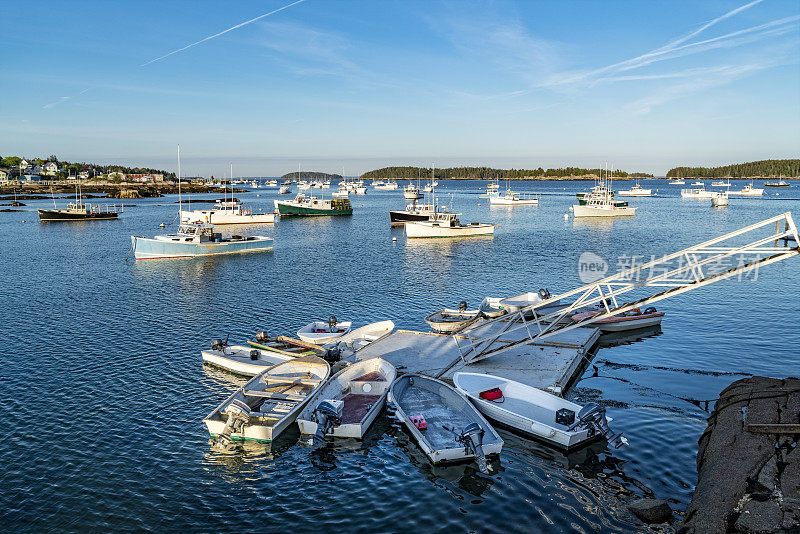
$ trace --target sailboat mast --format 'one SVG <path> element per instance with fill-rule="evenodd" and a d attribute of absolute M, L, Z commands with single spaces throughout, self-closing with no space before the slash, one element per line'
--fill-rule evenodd
<path fill-rule="evenodd" d="M 180 147 L 178 143 L 177 150 L 177 166 L 179 198 L 179 209 L 178 220 L 180 225 L 182 214 L 182 203 L 181 186 L 181 182 L 180 178 L 181 174 L 180 157 Z"/>

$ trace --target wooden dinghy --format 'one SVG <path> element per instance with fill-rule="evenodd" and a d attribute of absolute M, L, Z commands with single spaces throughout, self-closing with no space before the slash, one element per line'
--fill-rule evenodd
<path fill-rule="evenodd" d="M 312 355 L 321 356 L 325 355 L 325 350 L 315 344 L 292 338 L 285 336 L 270 337 L 267 332 L 261 331 L 256 333 L 255 341 L 248 341 L 248 346 L 261 350 L 273 352 L 292 357 Z"/>
<path fill-rule="evenodd" d="M 406 427 L 433 464 L 470 459 L 475 459 L 481 472 L 486 473 L 491 472 L 485 456 L 500 453 L 504 442 L 495 430 L 463 394 L 441 381 L 415 374 L 409 374 L 398 378 L 391 387 L 388 399 L 394 406 L 398 418 Z"/>
<path fill-rule="evenodd" d="M 303 327 L 298 330 L 297 335 L 302 341 L 319 345 L 323 345 L 334 341 L 350 331 L 352 324 L 350 321 L 338 322 L 335 316 L 330 316 L 327 322 L 321 321 L 314 321 Z"/>
<path fill-rule="evenodd" d="M 621 434 L 612 434 L 608 426 L 611 418 L 605 416 L 605 409 L 593 403 L 581 406 L 567 400 L 515 381 L 491 375 L 463 372 L 456 372 L 453 377 L 454 386 L 463 394 L 486 416 L 505 425 L 564 449 L 579 447 L 605 436 L 613 446 L 618 447 L 628 442 Z"/>
<path fill-rule="evenodd" d="M 237 345 L 227 346 L 215 340 L 210 350 L 202 350 L 201 354 L 204 362 L 231 372 L 247 376 L 253 376 L 279 363 L 292 359 L 297 356 L 283 354 L 276 352 Z"/>
<path fill-rule="evenodd" d="M 424 318 L 425 322 L 436 332 L 450 334 L 458 332 L 479 318 L 480 314 L 480 310 L 468 310 L 466 302 L 462 301 L 457 310 L 446 308 L 435 312 Z"/>
<path fill-rule="evenodd" d="M 301 433 L 314 435 L 314 445 L 322 445 L 325 441 L 325 436 L 342 437 L 361 439 L 383 408 L 390 387 L 396 377 L 396 369 L 388 362 L 379 357 L 357 362 L 341 370 L 316 391 L 300 413 L 297 420 Z"/>
<path fill-rule="evenodd" d="M 255 376 L 210 413 L 203 421 L 206 425 L 212 437 L 216 437 L 218 448 L 229 449 L 233 440 L 253 440 L 270 443 L 292 424 L 311 396 L 324 382 L 330 374 L 330 365 L 324 360 L 315 356 L 305 356 L 285 361 L 273 366 Z"/>

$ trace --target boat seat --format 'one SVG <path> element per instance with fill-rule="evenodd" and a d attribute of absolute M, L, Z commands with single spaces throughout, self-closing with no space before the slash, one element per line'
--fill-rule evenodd
<path fill-rule="evenodd" d="M 306 396 L 295 395 L 293 394 L 251 390 L 244 392 L 246 396 L 262 397 L 263 398 L 280 400 L 290 402 L 300 402 L 306 399 Z"/>
<path fill-rule="evenodd" d="M 266 383 L 302 385 L 307 386 L 316 386 L 323 380 L 317 379 L 303 378 L 299 378 L 272 376 L 265 375 L 261 380 Z"/>

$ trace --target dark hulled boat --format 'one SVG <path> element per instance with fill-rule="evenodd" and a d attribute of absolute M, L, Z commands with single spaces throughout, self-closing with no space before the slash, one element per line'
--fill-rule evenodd
<path fill-rule="evenodd" d="M 95 220 L 118 219 L 118 213 L 115 206 L 95 206 L 78 202 L 72 202 L 64 209 L 38 209 L 38 215 L 41 221 L 64 221 L 87 220 Z"/>

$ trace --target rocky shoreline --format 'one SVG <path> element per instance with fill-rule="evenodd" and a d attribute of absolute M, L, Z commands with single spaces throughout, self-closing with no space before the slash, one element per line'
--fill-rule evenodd
<path fill-rule="evenodd" d="M 86 182 L 80 184 L 82 198 L 108 198 L 127 199 L 161 197 L 167 194 L 178 194 L 178 184 L 169 183 L 157 184 L 123 183 L 118 184 Z M 0 185 L 0 195 L 11 195 L 12 200 L 15 192 L 19 200 L 48 198 L 52 194 L 75 194 L 75 183 L 66 183 L 56 185 L 32 183 L 16 184 L 12 185 L 8 184 Z M 205 185 L 187 184 L 181 184 L 181 192 L 186 194 L 207 193 L 214 193 L 221 194 L 222 190 L 218 187 Z M 248 190 L 233 188 L 233 192 L 245 192 Z"/>

